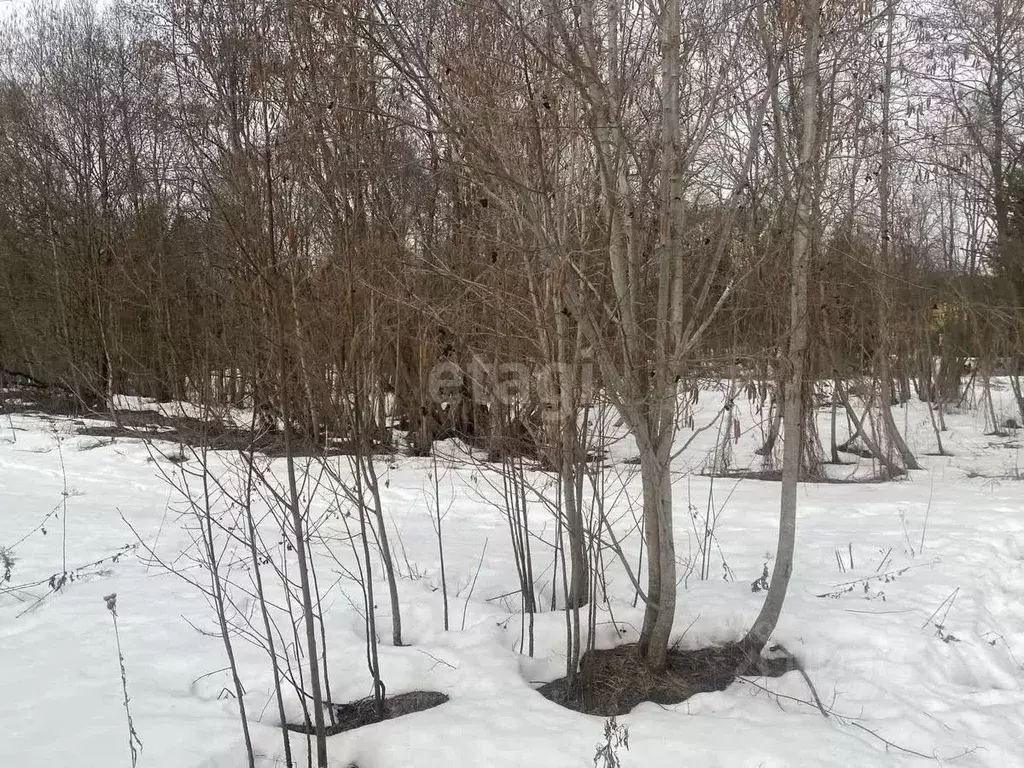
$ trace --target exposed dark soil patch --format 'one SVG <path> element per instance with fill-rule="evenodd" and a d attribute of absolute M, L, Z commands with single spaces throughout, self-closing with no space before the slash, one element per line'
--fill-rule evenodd
<path fill-rule="evenodd" d="M 861 445 L 848 442 L 841 445 L 837 446 L 836 450 L 841 453 L 851 454 L 859 457 L 863 459 L 870 459 L 874 458 L 874 454 L 867 448 Z"/>
<path fill-rule="evenodd" d="M 254 435 L 248 427 L 233 425 L 215 416 L 207 419 L 168 413 L 152 409 L 128 410 L 117 409 L 113 414 L 98 401 L 90 401 L 66 387 L 38 382 L 26 375 L 0 370 L 0 413 L 24 413 L 97 419 L 108 423 L 79 427 L 78 434 L 100 438 L 118 438 L 166 441 L 184 446 L 205 447 L 211 450 L 246 451 L 251 449 L 273 458 L 285 456 L 283 433 L 279 431 L 264 431 Z M 292 455 L 297 456 L 352 455 L 355 445 L 351 440 L 337 439 L 315 441 L 299 433 L 292 433 Z M 376 456 L 396 453 L 392 446 L 375 443 L 371 449 Z"/>
<path fill-rule="evenodd" d="M 715 477 L 727 480 L 762 480 L 766 482 L 782 482 L 782 469 L 739 469 L 718 473 Z M 838 477 L 830 477 L 826 475 L 819 477 L 810 477 L 801 479 L 801 482 L 808 482 L 820 485 L 850 485 L 886 482 L 889 478 L 883 476 L 865 477 L 857 477 L 850 479 L 846 479 Z M 712 477 L 711 473 L 706 473 L 705 477 Z"/>
<path fill-rule="evenodd" d="M 857 478 L 837 478 L 825 476 L 802 478 L 800 483 L 845 485 L 856 484 L 879 484 L 903 477 L 901 473 L 894 478 L 887 475 L 883 470 L 874 475 Z M 722 479 L 733 479 L 756 480 L 768 482 L 782 482 L 782 469 L 766 469 L 764 470 L 732 470 L 719 473 L 713 476 Z M 712 477 L 711 473 L 704 473 L 704 476 Z M 837 466 L 829 463 L 828 466 Z"/>
<path fill-rule="evenodd" d="M 249 429 L 232 425 L 217 418 L 206 420 L 180 415 L 173 415 L 151 410 L 117 412 L 119 424 L 110 423 L 79 428 L 79 434 L 97 437 L 147 439 L 157 439 L 192 447 L 205 447 L 211 450 L 242 451 L 253 450 L 271 457 L 285 456 L 283 433 L 277 432 L 265 432 L 254 435 Z M 315 443 L 310 439 L 300 435 L 292 435 L 292 455 L 297 456 L 350 455 L 354 447 L 350 440 L 331 440 L 326 445 L 321 441 Z M 385 447 L 376 444 L 373 449 L 377 454 L 388 452 Z"/>
<path fill-rule="evenodd" d="M 49 416 L 84 416 L 93 412 L 99 407 L 100 403 L 81 396 L 67 388 L 52 386 L 26 381 L 22 374 L 11 374 L 0 371 L 0 413 L 36 413 Z"/>
<path fill-rule="evenodd" d="M 583 656 L 577 685 L 573 688 L 562 678 L 543 685 L 537 690 L 546 698 L 574 711 L 606 717 L 627 714 L 640 703 L 649 702 L 665 705 L 678 704 L 696 694 L 725 690 L 738 676 L 757 676 L 778 677 L 797 668 L 795 660 L 788 655 L 775 658 L 763 657 L 751 663 L 739 645 L 734 644 L 691 650 L 670 650 L 664 670 L 653 671 L 640 661 L 635 643 L 612 649 L 589 651 Z"/>
<path fill-rule="evenodd" d="M 432 691 L 414 691 L 386 697 L 383 706 L 383 711 L 379 712 L 372 697 L 347 704 L 333 705 L 335 712 L 335 724 L 327 726 L 327 735 L 333 735 L 368 725 L 433 708 L 449 701 L 449 697 L 443 693 Z M 299 733 L 310 734 L 315 733 L 311 724 L 287 724 L 288 729 Z"/>

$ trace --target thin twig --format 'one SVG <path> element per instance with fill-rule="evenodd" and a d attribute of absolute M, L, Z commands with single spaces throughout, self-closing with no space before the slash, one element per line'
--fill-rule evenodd
<path fill-rule="evenodd" d="M 923 553 L 925 539 L 934 491 L 934 473 L 932 473 L 930 491 L 919 545 L 918 552 Z"/>
<path fill-rule="evenodd" d="M 946 612 L 942 618 L 944 619 L 956 598 L 961 588 L 957 587 L 943 600 L 928 618 L 920 627 L 923 629 L 928 626 L 943 607 L 948 605 Z"/>
<path fill-rule="evenodd" d="M 468 605 L 474 591 L 487 547 L 489 539 L 486 538 L 471 586 L 464 605 L 462 619 L 461 630 L 465 630 L 466 617 L 468 609 Z"/>
<path fill-rule="evenodd" d="M 851 720 L 850 724 L 866 732 L 881 741 L 887 746 L 902 752 L 930 760 L 935 760 L 934 755 L 927 755 L 917 751 L 899 745 L 883 737 L 876 732 L 857 722 Z"/>

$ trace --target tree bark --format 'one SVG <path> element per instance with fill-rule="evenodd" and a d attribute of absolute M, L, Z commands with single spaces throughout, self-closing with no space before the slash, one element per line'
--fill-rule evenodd
<path fill-rule="evenodd" d="M 741 644 L 748 656 L 759 655 L 778 623 L 793 569 L 796 528 L 797 493 L 802 461 L 804 386 L 806 355 L 808 343 L 808 277 L 810 256 L 814 233 L 813 211 L 816 188 L 814 166 L 818 150 L 817 132 L 819 115 L 818 81 L 819 75 L 820 0 L 805 0 L 802 17 L 806 37 L 803 54 L 802 90 L 802 133 L 799 165 L 795 174 L 798 191 L 790 265 L 791 273 L 789 330 L 790 334 L 786 363 L 788 370 L 784 389 L 783 438 L 783 469 L 780 504 L 780 521 L 775 563 L 766 597 L 760 613 Z"/>

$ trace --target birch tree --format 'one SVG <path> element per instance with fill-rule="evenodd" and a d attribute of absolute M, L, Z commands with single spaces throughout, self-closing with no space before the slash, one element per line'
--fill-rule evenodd
<path fill-rule="evenodd" d="M 820 97 L 819 93 L 821 32 L 821 9 L 819 0 L 804 0 L 798 14 L 782 21 L 799 27 L 804 37 L 800 79 L 800 125 L 799 162 L 794 171 L 795 207 L 789 271 L 789 337 L 785 363 L 786 373 L 783 410 L 783 468 L 780 498 L 780 521 L 775 563 L 762 609 L 741 644 L 750 657 L 759 654 L 773 632 L 781 614 L 794 564 L 797 512 L 797 496 L 802 462 L 806 359 L 809 335 L 808 322 L 808 277 L 812 252 L 819 225 L 814 216 L 818 192 L 815 166 L 819 151 Z"/>

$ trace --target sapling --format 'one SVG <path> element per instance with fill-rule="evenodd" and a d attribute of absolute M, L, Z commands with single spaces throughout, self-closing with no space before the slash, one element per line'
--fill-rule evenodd
<path fill-rule="evenodd" d="M 278 657 L 275 648 L 274 635 L 260 568 L 262 558 L 270 560 L 265 551 L 261 554 L 257 547 L 258 535 L 252 509 L 252 498 L 255 480 L 255 442 L 251 441 L 247 451 L 240 451 L 246 469 L 244 477 L 244 504 L 242 508 L 242 515 L 246 526 L 247 542 L 252 563 L 252 570 L 257 599 L 263 623 L 266 640 L 266 649 L 271 663 L 276 703 L 281 724 L 285 764 L 286 768 L 292 768 L 293 764 L 290 741 L 286 726 L 286 715 L 282 693 L 282 676 Z M 251 434 L 255 435 L 255 422 L 250 429 Z"/>
<path fill-rule="evenodd" d="M 112 617 L 114 631 L 120 669 L 123 698 L 123 705 L 126 715 L 128 734 L 128 742 L 132 767 L 136 768 L 139 753 L 142 749 L 142 743 L 135 729 L 129 705 L 129 698 L 127 688 L 127 676 L 125 664 L 120 642 L 117 617 L 116 593 L 112 593 L 104 597 L 105 604 Z"/>
<path fill-rule="evenodd" d="M 604 742 L 597 745 L 593 761 L 594 768 L 621 768 L 621 762 L 617 751 L 623 748 L 628 751 L 629 747 L 628 739 L 629 735 L 628 727 L 624 725 L 619 725 L 614 716 L 605 721 L 604 730 Z"/>
<path fill-rule="evenodd" d="M 441 508 L 439 470 L 436 450 L 431 452 L 433 465 L 428 475 L 433 485 L 433 496 L 434 514 L 432 521 L 437 541 L 440 566 L 440 573 L 443 608 L 443 626 L 445 631 L 449 631 L 449 606 L 442 529 L 442 522 L 445 516 Z M 449 502 L 448 509 L 453 505 Z"/>
<path fill-rule="evenodd" d="M 0 584 L 10 582 L 15 561 L 13 550 L 0 546 Z"/>

